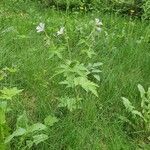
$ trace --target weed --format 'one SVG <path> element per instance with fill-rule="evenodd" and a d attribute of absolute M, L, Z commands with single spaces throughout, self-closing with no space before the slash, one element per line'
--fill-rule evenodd
<path fill-rule="evenodd" d="M 138 133 L 138 129 L 140 129 L 140 130 L 145 132 L 146 134 L 150 132 L 150 88 L 149 86 L 147 93 L 144 89 L 143 86 L 139 84 L 138 87 L 140 93 L 141 99 L 141 110 L 138 111 L 127 98 L 123 97 L 122 96 L 123 102 L 123 103 L 128 112 L 131 113 L 133 118 L 134 122 L 130 119 L 122 117 L 123 120 L 126 121 L 135 128 L 135 129 Z M 146 137 L 149 139 L 150 137 Z"/>

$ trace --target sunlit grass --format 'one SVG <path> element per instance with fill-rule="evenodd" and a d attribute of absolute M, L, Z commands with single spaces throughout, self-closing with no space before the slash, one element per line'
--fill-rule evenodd
<path fill-rule="evenodd" d="M 82 13 L 76 12 L 67 14 L 53 10 L 40 8 L 34 4 L 17 7 L 18 6 L 11 7 L 2 3 L 1 5 L 0 24 L 0 68 L 15 66 L 18 70 L 16 74 L 11 77 L 8 82 L 9 86 L 16 86 L 21 89 L 24 89 L 22 96 L 18 102 L 13 104 L 14 108 L 14 114 L 22 114 L 23 110 L 25 109 L 32 122 L 43 121 L 46 115 L 53 114 L 62 119 L 48 131 L 50 136 L 46 142 L 35 149 L 52 149 L 56 150 L 63 149 L 74 150 L 87 149 L 92 150 L 103 149 L 118 150 L 122 149 L 126 150 L 135 149 L 139 143 L 143 140 L 141 136 L 136 135 L 132 138 L 126 131 L 128 130 L 119 119 L 119 115 L 123 115 L 126 114 L 121 97 L 123 96 L 133 100 L 132 102 L 137 108 L 140 104 L 138 97 L 139 95 L 136 87 L 139 83 L 146 87 L 150 86 L 150 26 L 146 21 L 142 22 L 139 20 L 133 20 L 129 18 L 123 18 L 114 14 L 90 13 Z M 91 26 L 88 24 L 96 18 L 100 18 L 103 23 L 102 32 L 99 33 L 99 37 L 94 48 L 97 55 L 93 56 L 92 62 L 102 62 L 103 64 L 100 82 L 98 84 L 99 86 L 98 91 L 99 97 L 97 98 L 90 94 L 85 94 L 82 90 L 78 90 L 79 94 L 84 95 L 83 108 L 84 109 L 69 113 L 64 111 L 63 113 L 57 108 L 56 99 L 64 95 L 74 94 L 71 90 L 67 91 L 58 83 L 61 77 L 57 76 L 54 81 L 49 79 L 53 76 L 60 60 L 57 58 L 53 58 L 49 59 L 49 55 L 47 47 L 45 45 L 45 37 L 43 33 L 37 33 L 36 30 L 37 25 L 41 22 L 45 22 L 45 27 L 48 33 L 56 33 L 63 25 L 67 29 L 69 38 L 69 44 L 72 55 L 72 60 L 76 59 L 85 63 L 89 60 L 80 54 L 76 44 L 81 35 L 76 33 L 76 28 L 83 28 L 84 33 L 82 35 L 88 35 L 90 32 Z M 63 59 L 68 59 L 66 54 Z"/>

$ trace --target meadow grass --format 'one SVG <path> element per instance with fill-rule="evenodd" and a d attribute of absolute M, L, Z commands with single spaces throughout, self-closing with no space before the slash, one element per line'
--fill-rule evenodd
<path fill-rule="evenodd" d="M 0 62 L 0 68 L 15 66 L 19 70 L 16 74 L 12 75 L 10 79 L 5 81 L 0 87 L 7 86 L 15 86 L 24 90 L 22 94 L 13 104 L 13 110 L 12 118 L 17 114 L 21 114 L 23 110 L 26 110 L 31 122 L 43 121 L 46 115 L 54 114 L 61 120 L 48 130 L 49 134 L 49 139 L 34 149 L 42 150 L 81 150 L 85 149 L 92 150 L 130 150 L 138 148 L 138 144 L 143 144 L 144 142 L 142 135 L 128 135 L 126 126 L 120 121 L 119 116 L 127 114 L 120 98 L 124 96 L 132 100 L 133 104 L 138 107 L 140 105 L 139 94 L 137 88 L 137 84 L 141 84 L 147 88 L 150 84 L 150 24 L 146 21 L 144 22 L 127 17 L 122 17 L 115 14 L 104 14 L 100 12 L 89 12 L 91 13 L 78 12 L 66 13 L 52 9 L 44 9 L 33 3 L 25 5 L 4 5 L 4 2 L 1 2 L 0 7 Z M 96 55 L 92 58 L 92 62 L 103 62 L 101 77 L 98 90 L 99 97 L 98 98 L 90 94 L 85 94 L 82 90 L 78 90 L 78 93 L 84 97 L 82 110 L 78 110 L 70 113 L 66 112 L 62 113 L 57 107 L 56 101 L 57 97 L 70 94 L 74 95 L 73 91 L 68 91 L 62 86 L 58 84 L 62 76 L 55 77 L 55 80 L 51 79 L 60 60 L 56 58 L 49 59 L 49 55 L 47 47 L 44 44 L 45 41 L 43 33 L 36 33 L 36 27 L 40 22 L 44 22 L 48 33 L 53 31 L 55 34 L 60 26 L 65 26 L 68 32 L 69 40 L 69 44 L 71 51 L 71 58 L 72 60 L 76 59 L 85 63 L 88 61 L 84 56 L 80 55 L 76 45 L 78 39 L 78 35 L 76 32 L 76 27 L 83 27 L 85 36 L 90 33 L 89 21 L 90 22 L 96 18 L 101 18 L 103 23 L 102 32 L 98 34 L 100 35 L 94 48 Z M 64 59 L 69 59 L 66 51 Z M 12 119 L 10 126 L 14 126 L 14 122 Z"/>

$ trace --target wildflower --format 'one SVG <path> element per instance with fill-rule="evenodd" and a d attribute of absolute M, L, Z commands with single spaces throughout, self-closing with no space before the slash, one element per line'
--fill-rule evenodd
<path fill-rule="evenodd" d="M 64 34 L 65 27 L 61 27 L 59 31 L 57 31 L 57 34 L 58 36 Z"/>
<path fill-rule="evenodd" d="M 36 28 L 37 32 L 40 33 L 38 32 L 43 32 L 45 28 L 45 24 L 43 23 L 39 23 L 39 24 Z"/>
<path fill-rule="evenodd" d="M 96 30 L 99 32 L 103 31 L 102 30 L 101 26 L 104 24 L 97 18 L 95 18 L 95 22 Z"/>
<path fill-rule="evenodd" d="M 103 31 L 102 30 L 102 28 L 100 27 L 96 27 L 96 30 L 99 32 Z"/>
<path fill-rule="evenodd" d="M 95 25 L 98 26 L 102 26 L 104 24 L 97 18 L 95 18 Z"/>

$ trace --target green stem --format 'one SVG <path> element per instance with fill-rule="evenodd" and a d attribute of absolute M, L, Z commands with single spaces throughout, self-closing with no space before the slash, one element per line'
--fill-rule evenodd
<path fill-rule="evenodd" d="M 4 131 L 2 125 L 0 125 L 0 135 L 3 142 L 4 139 Z"/>
<path fill-rule="evenodd" d="M 55 77 L 61 73 L 57 73 L 55 74 L 51 77 L 48 79 L 51 80 Z"/>
<path fill-rule="evenodd" d="M 72 57 L 71 58 L 71 53 L 69 43 L 69 42 L 68 38 L 69 40 L 68 36 L 64 39 L 66 39 L 67 47 L 67 48 L 69 55 L 69 57 L 70 61 Z"/>
<path fill-rule="evenodd" d="M 50 37 L 44 29 L 44 32 L 47 38 L 50 39 Z"/>

